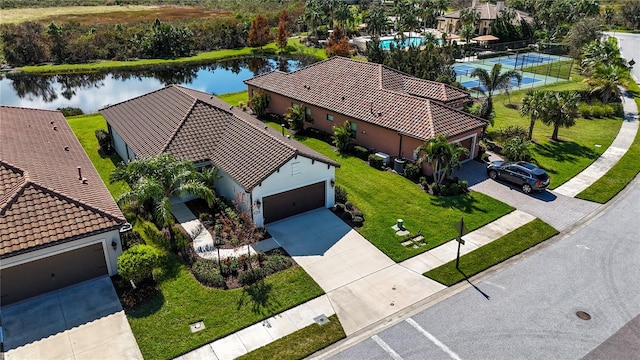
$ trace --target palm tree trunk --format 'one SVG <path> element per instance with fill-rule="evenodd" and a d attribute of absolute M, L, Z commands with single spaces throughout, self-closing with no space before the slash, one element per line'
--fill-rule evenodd
<path fill-rule="evenodd" d="M 554 129 L 552 135 L 552 140 L 557 141 L 558 141 L 558 133 L 559 127 L 558 125 L 554 125 Z"/>
<path fill-rule="evenodd" d="M 528 135 L 528 139 L 531 140 L 532 140 L 532 135 L 536 119 L 534 118 L 536 117 L 531 117 L 529 129 Z"/>

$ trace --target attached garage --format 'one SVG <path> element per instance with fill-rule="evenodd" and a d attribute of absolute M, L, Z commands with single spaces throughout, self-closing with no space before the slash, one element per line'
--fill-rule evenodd
<path fill-rule="evenodd" d="M 264 214 L 264 220 L 265 224 L 318 208 L 325 207 L 326 189 L 326 182 L 319 182 L 314 184 L 302 187 L 263 198 Z"/>
<path fill-rule="evenodd" d="M 2 306 L 34 296 L 62 288 L 87 280 L 101 276 L 108 275 L 107 265 L 102 243 L 98 243 L 63 253 L 3 269 L 0 273 L 1 299 Z"/>

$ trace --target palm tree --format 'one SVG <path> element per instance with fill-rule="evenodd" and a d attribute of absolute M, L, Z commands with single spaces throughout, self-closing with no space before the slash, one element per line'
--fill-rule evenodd
<path fill-rule="evenodd" d="M 349 145 L 352 141 L 352 134 L 351 123 L 347 120 L 341 125 L 333 125 L 333 142 L 336 147 L 340 153 L 344 153 L 348 149 Z"/>
<path fill-rule="evenodd" d="M 318 24 L 322 18 L 322 13 L 318 5 L 315 1 L 308 1 L 306 5 L 305 11 L 303 15 L 305 21 L 312 31 L 313 36 L 317 36 L 317 32 Z"/>
<path fill-rule="evenodd" d="M 513 69 L 501 73 L 502 64 L 496 63 L 492 68 L 491 72 L 481 68 L 475 68 L 470 77 L 479 77 L 480 86 L 476 87 L 475 89 L 488 96 L 487 97 L 483 106 L 484 111 L 481 111 L 481 116 L 482 118 L 491 122 L 492 118 L 491 117 L 493 110 L 492 98 L 494 91 L 502 89 L 508 89 L 511 85 L 514 78 L 520 83 L 522 79 L 522 75 Z"/>
<path fill-rule="evenodd" d="M 468 150 L 457 143 L 450 143 L 445 135 L 439 135 L 430 139 L 417 149 L 420 154 L 424 154 L 418 160 L 418 164 L 421 165 L 426 162 L 430 165 L 435 183 L 440 184 L 445 180 L 451 177 L 453 171 L 460 166 L 460 156 L 468 154 Z"/>
<path fill-rule="evenodd" d="M 122 163 L 110 174 L 110 182 L 123 181 L 128 183 L 131 189 L 119 196 L 116 200 L 118 204 L 126 204 L 135 203 L 139 205 L 149 205 L 158 224 L 169 229 L 174 222 L 171 201 L 172 196 L 196 195 L 206 200 L 209 206 L 213 205 L 215 198 L 215 192 L 208 186 L 215 176 L 209 170 L 204 176 L 198 172 L 192 162 L 185 160 L 175 160 L 171 154 L 163 154 L 161 155 L 132 161 L 127 164 Z"/>
<path fill-rule="evenodd" d="M 287 119 L 289 123 L 291 128 L 296 131 L 302 130 L 304 125 L 304 121 L 306 117 L 306 111 L 304 107 L 296 104 L 292 105 L 294 106 L 288 108 L 288 111 L 285 115 L 286 120 Z"/>
<path fill-rule="evenodd" d="M 558 142 L 558 131 L 561 126 L 567 128 L 575 125 L 579 112 L 578 107 L 580 96 L 577 91 L 565 91 L 563 92 L 555 92 L 547 95 L 547 106 L 543 108 L 544 110 L 541 120 L 547 125 L 553 125 L 554 128 L 551 139 Z"/>
<path fill-rule="evenodd" d="M 371 11 L 365 16 L 365 21 L 367 24 L 367 30 L 371 36 L 379 36 L 387 29 L 388 25 L 388 20 L 387 16 L 383 7 L 379 5 L 372 7 Z"/>
<path fill-rule="evenodd" d="M 589 86 L 591 95 L 599 95 L 602 102 L 606 104 L 612 98 L 619 98 L 621 95 L 620 85 L 624 84 L 628 75 L 627 69 L 617 66 L 608 64 L 597 66 L 591 76 L 583 81 Z"/>
<path fill-rule="evenodd" d="M 620 55 L 619 49 L 616 42 L 612 40 L 596 40 L 585 45 L 582 50 L 582 56 L 580 64 L 583 73 L 589 74 L 599 66 L 605 64 L 614 66 L 625 67 L 627 66 L 626 62 Z"/>
<path fill-rule="evenodd" d="M 528 139 L 532 141 L 532 135 L 534 127 L 536 120 L 540 119 L 543 115 L 545 110 L 546 104 L 546 96 L 547 92 L 539 90 L 529 90 L 523 100 L 522 105 L 520 109 L 520 114 L 524 116 L 528 115 L 530 118 L 530 122 L 528 135 Z"/>
<path fill-rule="evenodd" d="M 344 2 L 340 2 L 337 6 L 335 13 L 335 18 L 343 31 L 346 37 L 347 22 L 352 22 L 354 18 L 348 5 Z"/>
<path fill-rule="evenodd" d="M 460 20 L 463 25 L 472 25 L 477 28 L 477 26 L 476 26 L 480 21 L 480 14 L 474 9 L 470 8 L 466 8 L 461 10 L 460 15 Z"/>

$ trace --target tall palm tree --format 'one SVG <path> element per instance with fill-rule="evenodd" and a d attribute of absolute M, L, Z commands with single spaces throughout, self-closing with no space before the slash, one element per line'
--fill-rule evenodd
<path fill-rule="evenodd" d="M 492 98 L 494 92 L 501 89 L 508 89 L 512 83 L 512 79 L 516 78 L 519 85 L 522 79 L 522 75 L 513 69 L 501 73 L 502 64 L 496 62 L 490 72 L 481 68 L 475 68 L 470 77 L 478 77 L 481 86 L 474 88 L 487 96 L 487 97 L 483 106 L 484 111 L 480 112 L 482 118 L 491 122 L 493 109 Z"/>
<path fill-rule="evenodd" d="M 172 196 L 196 195 L 206 200 L 209 206 L 213 205 L 215 194 L 207 183 L 212 182 L 212 175 L 209 171 L 204 176 L 196 170 L 195 166 L 188 160 L 177 160 L 169 154 L 163 154 L 158 156 L 135 160 L 127 164 L 122 163 L 110 174 L 110 181 L 113 182 L 122 180 L 128 183 L 131 189 L 118 197 L 115 201 L 119 204 L 135 203 L 139 205 L 148 204 L 158 224 L 169 229 L 174 222 L 171 201 Z"/>
<path fill-rule="evenodd" d="M 313 36 L 317 36 L 317 30 L 319 23 L 322 19 L 322 12 L 318 4 L 314 1 L 307 1 L 307 2 L 303 16 L 305 21 L 312 31 Z"/>
<path fill-rule="evenodd" d="M 546 103 L 547 98 L 546 97 L 547 92 L 539 90 L 529 90 L 523 100 L 522 105 L 520 109 L 520 114 L 524 116 L 528 115 L 530 118 L 530 122 L 528 135 L 528 139 L 532 141 L 532 135 L 534 127 L 536 120 L 540 119 L 544 114 Z"/>
<path fill-rule="evenodd" d="M 371 10 L 365 17 L 365 21 L 367 24 L 367 30 L 371 36 L 379 36 L 388 28 L 389 22 L 387 16 L 383 7 L 379 5 L 375 5 Z"/>
<path fill-rule="evenodd" d="M 460 166 L 460 155 L 468 154 L 468 150 L 457 143 L 450 143 L 445 135 L 439 135 L 430 139 L 417 149 L 421 156 L 418 160 L 418 164 L 421 165 L 425 162 L 429 164 L 432 170 L 435 183 L 440 184 L 451 176 L 454 170 Z"/>
<path fill-rule="evenodd" d="M 460 20 L 463 25 L 472 25 L 477 28 L 477 25 L 480 21 L 480 14 L 474 9 L 470 8 L 466 8 L 461 10 L 460 15 Z"/>
<path fill-rule="evenodd" d="M 337 6 L 335 10 L 335 18 L 338 23 L 343 31 L 346 37 L 347 22 L 352 22 L 354 18 L 348 5 L 344 2 L 340 2 Z"/>
<path fill-rule="evenodd" d="M 602 102 L 606 104 L 613 98 L 619 98 L 621 95 L 620 85 L 623 85 L 628 77 L 628 69 L 617 66 L 607 64 L 603 65 L 597 66 L 589 78 L 585 79 L 584 82 L 588 85 L 591 94 L 599 95 Z"/>
<path fill-rule="evenodd" d="M 548 125 L 553 125 L 554 128 L 551 139 L 558 142 L 558 131 L 560 127 L 568 128 L 575 125 L 579 112 L 578 107 L 580 96 L 577 91 L 565 91 L 563 92 L 554 92 L 547 95 L 547 105 L 544 110 L 541 120 Z"/>

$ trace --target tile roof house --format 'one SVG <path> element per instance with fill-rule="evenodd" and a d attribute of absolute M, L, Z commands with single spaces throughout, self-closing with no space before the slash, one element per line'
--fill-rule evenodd
<path fill-rule="evenodd" d="M 317 208 L 333 206 L 335 169 L 339 164 L 294 140 L 283 135 L 241 110 L 230 106 L 212 95 L 180 86 L 171 85 L 162 89 L 101 109 L 100 113 L 105 117 L 116 151 L 125 161 L 168 153 L 177 158 L 190 160 L 200 167 L 211 165 L 217 168 L 221 176 L 216 185 L 218 193 L 232 200 L 237 200 L 242 208 L 250 211 L 257 226 L 298 213 Z"/>
<path fill-rule="evenodd" d="M 116 274 L 117 270 L 117 259 L 121 251 L 119 230 L 126 221 L 62 114 L 56 111 L 0 106 L 0 245 L 1 301 L 3 305 L 99 276 Z"/>
<path fill-rule="evenodd" d="M 487 2 L 480 2 L 473 0 L 470 8 L 476 11 L 480 17 L 480 22 L 476 26 L 476 31 L 477 35 L 490 35 L 492 26 L 495 21 L 503 11 L 512 11 L 514 17 L 511 22 L 513 25 L 520 25 L 522 21 L 532 24 L 534 19 L 527 13 L 519 10 L 511 9 L 505 6 L 505 1 L 498 1 L 494 4 Z M 438 22 L 437 29 L 443 33 L 456 34 L 463 25 L 460 21 L 462 10 L 458 10 L 453 12 L 442 15 L 437 18 Z"/>
<path fill-rule="evenodd" d="M 250 98 L 261 91 L 269 95 L 270 99 L 268 112 L 284 115 L 293 104 L 303 106 L 313 122 L 304 125 L 332 133 L 332 126 L 348 120 L 351 124 L 354 143 L 396 157 L 415 159 L 417 155 L 415 149 L 434 136 L 443 135 L 469 149 L 470 159 L 477 155 L 479 135 L 487 122 L 460 110 L 471 98 L 468 92 L 441 83 L 420 79 L 379 64 L 357 61 L 339 57 L 334 57 L 289 73 L 274 71 L 246 80 Z"/>

